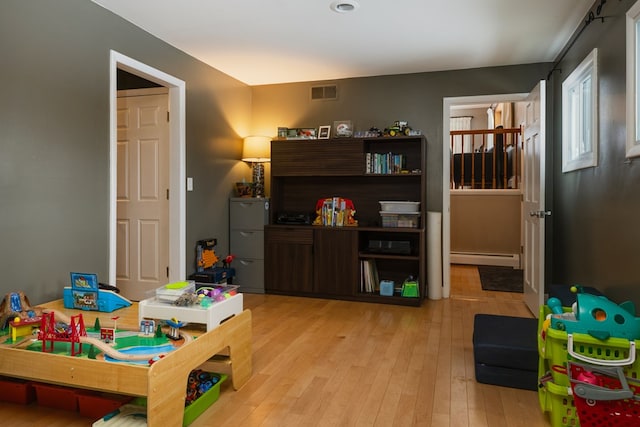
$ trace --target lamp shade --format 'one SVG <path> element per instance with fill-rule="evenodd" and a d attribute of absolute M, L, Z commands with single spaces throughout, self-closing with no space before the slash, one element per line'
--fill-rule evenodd
<path fill-rule="evenodd" d="M 270 161 L 270 144 L 271 138 L 264 136 L 249 136 L 244 138 L 244 143 L 243 147 L 242 160 L 248 162 L 253 162 L 257 163 L 268 162 Z"/>

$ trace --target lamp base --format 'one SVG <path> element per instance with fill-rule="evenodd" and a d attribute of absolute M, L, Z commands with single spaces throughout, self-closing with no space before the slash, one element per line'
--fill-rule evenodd
<path fill-rule="evenodd" d="M 253 196 L 257 198 L 265 197 L 264 178 L 265 173 L 264 172 L 264 165 L 258 162 L 254 162 L 252 165 L 252 179 L 254 184 L 253 189 Z"/>

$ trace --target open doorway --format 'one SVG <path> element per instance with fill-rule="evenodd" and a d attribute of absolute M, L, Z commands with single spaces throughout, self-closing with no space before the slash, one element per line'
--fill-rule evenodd
<path fill-rule="evenodd" d="M 110 58 L 110 162 L 110 183 L 109 196 L 110 204 L 109 227 L 109 283 L 117 284 L 117 187 L 118 183 L 117 154 L 118 117 L 117 106 L 117 75 L 119 69 L 140 77 L 168 89 L 169 97 L 168 103 L 171 116 L 169 127 L 169 229 L 169 261 L 168 282 L 182 280 L 186 277 L 186 189 L 184 184 L 186 179 L 185 128 L 185 82 L 115 51 L 111 51 Z"/>
<path fill-rule="evenodd" d="M 544 294 L 545 217 L 551 214 L 545 207 L 546 95 L 546 81 L 542 80 L 527 94 L 517 94 L 455 98 L 444 98 L 443 103 L 443 143 L 448 144 L 450 129 L 451 106 L 495 102 L 522 102 L 524 110 L 522 128 L 523 147 L 522 154 L 522 188 L 521 223 L 523 245 L 524 301 L 536 317 L 543 302 Z M 450 238 L 451 234 L 450 173 L 451 154 L 448 148 L 443 150 L 443 195 L 442 240 L 443 296 L 450 297 L 450 271 L 451 253 Z"/>
<path fill-rule="evenodd" d="M 477 116 L 478 122 L 483 123 L 479 126 L 490 130 L 497 124 L 502 124 L 494 122 L 496 116 L 495 109 L 498 105 L 510 104 L 513 106 L 509 114 L 513 117 L 519 116 L 516 110 L 528 94 L 510 94 L 445 98 L 443 102 L 443 204 L 442 227 L 442 241 L 443 297 L 449 297 L 451 281 L 450 267 L 451 263 L 507 265 L 515 267 L 519 267 L 519 257 L 497 257 L 487 254 L 461 253 L 452 253 L 451 239 L 452 235 L 452 210 L 451 169 L 452 149 L 450 145 L 451 117 L 466 117 Z M 519 213 L 520 197 L 519 188 L 511 190 L 470 190 L 474 192 L 483 192 L 483 197 L 488 196 L 500 201 L 497 203 L 504 203 L 506 193 L 514 193 L 509 196 L 516 199 Z M 477 197 L 471 193 L 466 193 L 465 197 L 456 199 L 455 203 L 476 203 Z M 517 241 L 521 241 L 521 215 L 518 215 L 517 226 Z M 520 126 L 519 119 L 509 119 L 514 127 Z M 483 145 L 492 144 L 491 140 L 485 139 Z M 475 147 L 470 147 L 471 154 L 475 151 Z M 491 115 L 487 114 L 490 110 L 494 110 Z M 476 145 L 472 140 L 469 145 Z M 486 232 L 487 227 L 480 228 Z"/>

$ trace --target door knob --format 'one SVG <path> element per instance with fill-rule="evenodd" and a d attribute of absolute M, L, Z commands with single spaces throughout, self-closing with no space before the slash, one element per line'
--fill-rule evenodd
<path fill-rule="evenodd" d="M 531 211 L 530 214 L 531 217 L 544 218 L 545 216 L 549 216 L 551 215 L 551 211 Z"/>

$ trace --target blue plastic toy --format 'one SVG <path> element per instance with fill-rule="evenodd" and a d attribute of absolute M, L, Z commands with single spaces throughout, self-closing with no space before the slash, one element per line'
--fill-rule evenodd
<path fill-rule="evenodd" d="M 100 289 L 96 273 L 81 273 L 71 272 L 71 286 L 63 288 L 63 302 L 65 308 L 77 309 L 90 311 L 111 312 L 118 309 L 131 306 L 133 302 L 113 291 Z"/>
<path fill-rule="evenodd" d="M 588 334 L 594 338 L 603 340 L 614 337 L 632 340 L 640 339 L 640 318 L 635 317 L 635 305 L 630 301 L 623 302 L 619 305 L 603 296 L 598 296 L 586 293 L 582 293 L 580 287 L 574 287 L 571 291 L 578 292 L 571 312 L 565 312 L 557 298 L 550 298 L 547 303 L 551 311 L 551 328 L 569 333 L 579 333 Z"/>

